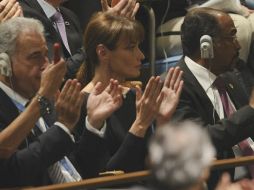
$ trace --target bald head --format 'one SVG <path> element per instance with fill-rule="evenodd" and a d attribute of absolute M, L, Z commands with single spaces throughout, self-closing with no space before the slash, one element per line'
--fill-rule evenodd
<path fill-rule="evenodd" d="M 200 44 L 200 40 L 201 36 L 206 35 L 210 35 L 211 37 L 215 37 L 219 35 L 221 32 L 220 21 L 219 17 L 224 16 L 230 17 L 227 13 L 215 9 L 209 8 L 197 8 L 188 12 L 181 27 L 181 35 L 183 51 L 184 55 L 186 55 L 192 58 L 195 57 L 200 56 L 199 50 Z"/>
<path fill-rule="evenodd" d="M 184 55 L 188 56 L 197 63 L 206 68 L 216 75 L 219 75 L 228 71 L 232 69 L 236 64 L 238 60 L 239 53 L 240 47 L 236 36 L 237 30 L 231 17 L 226 13 L 219 10 L 208 8 L 197 8 L 190 11 L 186 16 L 182 25 L 181 30 L 182 43 Z M 200 47 L 200 38 L 204 35 L 209 35 L 213 41 L 212 45 L 214 56 L 211 60 L 201 58 Z"/>

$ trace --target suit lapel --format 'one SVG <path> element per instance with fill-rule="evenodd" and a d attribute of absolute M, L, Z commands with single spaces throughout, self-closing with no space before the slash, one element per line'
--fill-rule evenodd
<path fill-rule="evenodd" d="M 46 38 L 59 39 L 56 41 L 61 41 L 61 37 L 60 39 L 59 36 L 56 30 L 53 25 L 52 21 L 48 18 L 47 17 L 47 16 L 43 10 L 40 5 L 37 1 L 38 0 L 24 0 L 19 2 L 21 2 L 21 5 L 24 10 L 24 12 L 23 10 L 25 16 L 37 19 L 41 21 L 45 29 L 45 34 Z M 54 36 L 49 36 L 49 35 L 53 35 Z M 23 1 L 23 5 L 22 3 Z"/>
<path fill-rule="evenodd" d="M 71 15 L 69 11 L 65 8 L 61 6 L 59 7 L 62 14 L 63 18 L 65 22 L 65 26 L 66 32 L 68 43 L 71 53 L 75 53 L 73 52 L 76 51 L 77 48 L 75 47 L 76 45 L 70 42 L 76 41 L 77 40 L 72 38 L 75 37 L 76 37 L 77 33 L 78 32 L 82 33 L 79 28 L 77 28 L 78 22 L 74 19 L 78 17 L 71 18 L 75 15 Z M 67 50 L 66 47 L 65 49 L 68 53 L 71 56 Z M 78 36 L 81 38 L 82 38 L 82 35 Z M 75 31 L 75 33 L 72 32 Z"/>
<path fill-rule="evenodd" d="M 206 107 L 207 112 L 209 112 L 211 116 L 212 114 L 213 116 L 214 108 L 214 107 L 211 101 L 202 87 L 198 81 L 189 69 L 183 59 L 183 58 L 179 61 L 178 66 L 182 69 L 183 73 L 184 84 L 185 82 L 186 86 L 185 88 L 185 84 L 183 88 L 187 91 L 188 91 L 191 87 L 192 91 L 196 97 L 197 101 L 198 99 L 200 103 L 201 101 L 202 106 Z M 215 118 L 216 120 L 220 118 L 219 117 L 216 111 L 215 112 Z M 207 118 L 207 120 L 212 120 L 209 122 L 214 123 L 213 118 Z M 201 112 L 200 114 L 202 114 Z M 205 115 L 207 115 L 206 113 Z"/>
<path fill-rule="evenodd" d="M 0 131 L 7 127 L 13 120 L 18 117 L 19 113 L 19 112 L 15 105 L 9 97 L 4 92 L 0 87 L 0 119 L 1 123 L 0 127 Z M 28 143 L 32 142 L 42 133 L 37 125 L 35 125 L 35 127 L 33 129 L 34 132 L 30 132 L 27 137 L 27 141 L 29 142 L 26 142 L 25 141 L 21 143 L 20 147 L 26 147 Z M 49 121 L 50 124 L 50 122 L 53 118 Z"/>
<path fill-rule="evenodd" d="M 40 5 L 37 1 L 38 0 L 23 0 L 23 2 L 24 2 L 31 8 L 36 9 L 36 11 L 38 11 L 46 17 L 46 15 Z"/>
<path fill-rule="evenodd" d="M 189 69 L 186 64 L 182 59 L 179 64 L 179 65 L 183 72 L 183 76 L 184 82 L 190 84 L 187 86 L 191 86 L 191 88 L 195 89 L 196 93 L 199 98 L 204 99 L 205 102 L 210 102 L 211 104 L 209 105 L 213 107 L 211 102 L 206 93 L 198 81 Z"/>
<path fill-rule="evenodd" d="M 15 105 L 12 101 L 4 92 L 0 87 L 0 100 L 1 98 L 0 105 L 0 115 L 1 119 L 3 119 L 5 124 L 9 125 L 19 114 L 19 112 Z"/>
<path fill-rule="evenodd" d="M 238 84 L 237 80 L 232 73 L 227 73 L 229 74 L 224 75 L 224 79 L 226 84 L 226 89 L 230 97 L 230 98 L 233 102 L 236 108 L 237 109 L 238 109 L 243 106 L 248 104 L 248 98 L 246 94 L 244 93 L 244 89 Z"/>

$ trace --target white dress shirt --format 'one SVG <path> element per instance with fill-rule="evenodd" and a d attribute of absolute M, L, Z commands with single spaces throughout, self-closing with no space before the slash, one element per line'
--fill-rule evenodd
<path fill-rule="evenodd" d="M 44 0 L 37 0 L 37 1 L 43 10 L 46 15 L 49 19 L 57 12 L 56 8 L 54 7 L 50 4 Z"/>
<path fill-rule="evenodd" d="M 221 100 L 220 95 L 217 88 L 213 85 L 213 83 L 215 80 L 217 76 L 210 72 L 209 70 L 190 59 L 188 56 L 185 56 L 184 60 L 187 66 L 193 74 L 206 93 L 219 117 L 221 119 L 225 118 L 222 101 Z M 235 110 L 235 107 L 233 103 L 227 93 L 227 95 L 229 102 L 233 107 Z"/>

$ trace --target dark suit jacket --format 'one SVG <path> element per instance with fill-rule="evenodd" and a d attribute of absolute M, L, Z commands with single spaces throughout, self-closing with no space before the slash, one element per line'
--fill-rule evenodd
<path fill-rule="evenodd" d="M 19 146 L 17 151 L 8 159 L 0 159 L 0 187 L 32 186 L 51 184 L 51 182 L 48 175 L 47 168 L 55 162 L 61 159 L 63 156 L 68 154 L 72 151 L 74 144 L 69 136 L 63 130 L 56 126 L 52 125 L 51 121 L 54 119 L 51 118 L 44 118 L 48 126 L 52 126 L 46 132 L 37 137 L 32 133 L 30 133 L 23 143 Z M 0 89 L 0 131 L 7 127 L 19 114 L 19 112 L 14 104 L 10 98 Z"/>
<path fill-rule="evenodd" d="M 63 3 L 63 6 L 73 11 L 77 16 L 81 25 L 81 29 L 84 31 L 92 15 L 97 12 L 102 11 L 101 5 L 100 1 L 90 0 L 70 0 L 72 1 L 67 1 Z"/>
<path fill-rule="evenodd" d="M 236 67 L 233 72 L 236 76 L 238 79 L 242 84 L 245 90 L 245 93 L 249 96 L 250 96 L 254 85 L 254 73 L 252 63 L 252 59 L 254 58 L 252 58 L 246 63 L 241 60 L 239 60 Z M 251 56 L 253 56 L 252 54 Z"/>
<path fill-rule="evenodd" d="M 83 138 L 77 141 L 83 145 L 78 145 L 78 152 L 76 158 L 76 168 L 78 168 L 83 177 L 93 177 L 98 176 L 98 173 L 103 171 L 120 170 L 127 172 L 143 170 L 145 165 L 146 147 L 147 142 L 150 131 L 148 130 L 147 134 L 145 138 L 141 138 L 134 135 L 128 132 L 130 128 L 136 117 L 135 97 L 135 93 L 133 91 L 129 91 L 126 97 L 123 102 L 123 105 L 116 111 L 107 119 L 107 126 L 104 138 L 102 138 L 92 133 L 86 129 L 85 122 L 86 105 L 84 104 L 82 114 L 85 116 L 81 116 L 77 127 L 78 131 L 77 130 L 78 136 L 83 133 Z"/>
<path fill-rule="evenodd" d="M 217 152 L 217 158 L 220 159 L 226 158 L 233 157 L 232 146 L 243 140 L 251 135 L 252 138 L 254 134 L 254 110 L 248 104 L 248 99 L 243 92 L 243 90 L 236 79 L 235 80 L 234 75 L 228 75 L 223 79 L 225 79 L 227 91 L 237 110 L 231 117 L 220 120 L 219 117 L 206 93 L 198 82 L 185 63 L 182 58 L 178 64 L 184 73 L 183 75 L 184 85 L 183 90 L 180 99 L 180 101 L 173 119 L 180 120 L 191 119 L 196 120 L 202 123 L 204 127 L 206 127 L 211 137 L 212 141 L 216 148 Z"/>
<path fill-rule="evenodd" d="M 21 6 L 25 17 L 29 17 L 37 19 L 41 21 L 45 29 L 45 35 L 47 42 L 49 50 L 49 57 L 52 58 L 54 54 L 53 49 L 53 44 L 57 42 L 61 44 L 62 50 L 62 54 L 65 59 L 67 59 L 67 66 L 68 70 L 67 77 L 69 78 L 73 78 L 76 72 L 80 66 L 84 61 L 85 55 L 84 51 L 82 47 L 82 31 L 78 19 L 74 13 L 68 9 L 61 6 L 59 7 L 63 17 L 65 21 L 65 25 L 68 42 L 72 55 L 69 54 L 62 41 L 60 35 L 53 26 L 53 22 L 49 19 L 47 17 L 37 0 L 18 0 Z"/>

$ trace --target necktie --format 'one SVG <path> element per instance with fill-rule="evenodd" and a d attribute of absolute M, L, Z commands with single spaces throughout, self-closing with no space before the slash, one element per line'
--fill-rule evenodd
<path fill-rule="evenodd" d="M 82 179 L 81 177 L 70 161 L 65 155 L 64 158 L 59 161 L 55 162 L 53 165 L 48 168 L 48 171 L 50 178 L 54 184 L 62 183 L 79 181 Z M 37 123 L 39 123 L 39 129 L 42 131 L 40 132 L 45 132 L 48 128 L 47 124 L 45 122 L 41 117 Z"/>
<path fill-rule="evenodd" d="M 218 76 L 214 82 L 214 86 L 217 88 L 220 95 L 221 100 L 223 107 L 224 112 L 227 117 L 228 117 L 235 112 L 235 110 L 229 101 L 226 91 L 226 89 L 224 81 L 219 77 Z"/>
<path fill-rule="evenodd" d="M 65 47 L 71 55 L 71 53 L 70 48 L 68 43 L 66 31 L 65 24 L 64 20 L 61 13 L 59 12 L 61 11 L 56 11 L 56 12 L 51 18 L 52 20 L 55 24 L 55 26 L 61 37 L 63 43 Z"/>
<path fill-rule="evenodd" d="M 223 80 L 219 77 L 215 80 L 214 85 L 216 87 L 217 87 L 222 103 L 224 111 L 227 117 L 228 117 L 235 112 L 235 110 L 229 101 L 226 91 L 225 84 Z M 247 156 L 254 155 L 254 152 L 252 148 L 251 149 L 252 145 L 254 148 L 254 144 L 251 138 L 248 138 L 238 143 L 238 145 L 240 148 L 243 155 Z M 254 177 L 254 165 L 250 165 L 249 164 L 248 169 L 253 179 Z"/>
<path fill-rule="evenodd" d="M 81 177 L 67 157 L 65 156 L 63 159 L 55 163 L 51 166 L 48 169 L 49 174 L 50 178 L 51 179 L 53 184 L 57 184 L 62 183 L 79 181 L 82 179 Z"/>

